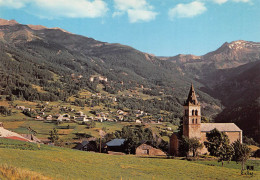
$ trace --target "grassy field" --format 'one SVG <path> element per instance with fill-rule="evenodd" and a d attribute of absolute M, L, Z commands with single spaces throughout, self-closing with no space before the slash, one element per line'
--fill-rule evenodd
<path fill-rule="evenodd" d="M 86 152 L 62 148 L 41 145 L 40 150 L 37 145 L 8 140 L 0 140 L 0 155 L 0 164 L 24 169 L 38 173 L 46 177 L 50 177 L 56 179 L 243 179 L 247 178 L 254 179 L 259 179 L 260 175 L 260 171 L 254 171 L 253 177 L 243 175 L 240 175 L 240 170 L 235 167 L 227 167 L 211 166 L 194 162 L 189 162 L 184 160 L 168 159 L 150 158 L 138 157 L 131 155 L 120 156 Z"/>
<path fill-rule="evenodd" d="M 14 167 L 6 165 L 1 165 L 0 168 L 0 179 L 3 180 L 36 180 L 51 180 L 51 178 L 43 176 L 41 174 L 24 169 Z"/>
<path fill-rule="evenodd" d="M 229 162 L 228 164 L 228 162 L 224 162 L 224 167 L 234 169 L 240 169 L 241 171 L 241 163 L 237 163 L 233 161 Z M 221 162 L 213 161 L 196 161 L 196 163 L 202 164 L 210 166 L 220 166 L 218 167 L 222 166 L 222 163 Z M 252 166 L 254 166 L 254 170 L 259 171 L 260 171 L 260 160 L 248 160 L 247 164 L 249 165 L 250 164 Z"/>

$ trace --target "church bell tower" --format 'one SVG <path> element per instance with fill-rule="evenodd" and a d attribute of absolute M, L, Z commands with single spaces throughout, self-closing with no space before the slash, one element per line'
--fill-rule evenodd
<path fill-rule="evenodd" d="M 200 139 L 201 135 L 201 108 L 200 104 L 197 99 L 193 85 L 192 83 L 187 100 L 184 103 L 184 108 L 183 127 L 183 135 L 189 138 L 195 138 L 195 137 Z"/>

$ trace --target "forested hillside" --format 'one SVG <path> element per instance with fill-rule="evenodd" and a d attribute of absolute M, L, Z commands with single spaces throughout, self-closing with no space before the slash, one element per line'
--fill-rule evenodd
<path fill-rule="evenodd" d="M 245 134 L 255 138 L 259 131 L 259 73 L 260 43 L 244 41 L 235 41 L 231 43 L 225 43 L 218 49 L 203 56 L 183 55 L 159 58 L 149 54 L 141 52 L 131 47 L 119 44 L 112 44 L 95 40 L 91 38 L 73 34 L 57 28 L 48 28 L 41 26 L 23 25 L 13 21 L 0 20 L 0 71 L 1 75 L 0 84 L 0 90 L 1 98 L 11 101 L 15 99 L 34 101 L 69 101 L 69 97 L 78 95 L 81 89 L 94 93 L 104 92 L 117 97 L 118 108 L 126 108 L 132 110 L 142 110 L 156 114 L 161 111 L 166 111 L 178 118 L 182 117 L 182 105 L 187 95 L 190 84 L 194 83 L 197 94 L 202 105 L 202 114 L 212 119 L 225 107 L 224 111 L 216 117 L 217 122 L 237 122 L 240 128 L 244 130 Z M 137 91 L 150 97 L 132 96 Z M 252 125 L 248 125 L 249 120 Z M 253 125 L 255 129 L 251 129 Z M 122 93 L 127 91 L 127 94 Z"/>
<path fill-rule="evenodd" d="M 137 88 L 141 88 L 145 94 L 152 96 L 163 96 L 165 103 L 175 107 L 169 109 L 173 112 L 180 114 L 182 103 L 186 97 L 188 88 L 193 80 L 184 76 L 179 70 L 177 66 L 169 62 L 160 60 L 156 57 L 139 51 L 127 46 L 102 42 L 86 37 L 69 33 L 60 29 L 36 28 L 32 26 L 23 25 L 16 23 L 6 24 L 1 26 L 1 66 L 1 72 L 4 78 L 1 79 L 2 95 L 6 95 L 10 98 L 21 98 L 32 101 L 37 100 L 52 101 L 61 100 L 66 101 L 69 96 L 77 94 L 80 89 L 85 89 L 94 92 L 98 92 L 97 85 L 101 83 L 104 87 L 103 90 L 111 94 L 116 94 L 125 90 L 134 90 Z M 219 109 L 220 104 L 213 98 L 199 90 L 197 91 L 205 105 L 205 114 L 209 116 Z M 126 107 L 133 106 L 130 101 L 135 102 L 143 101 L 142 99 L 128 98 Z M 102 77 L 107 78 L 107 81 L 100 81 L 95 77 Z M 40 87 L 43 91 L 38 91 L 36 87 Z M 194 81 L 196 85 L 201 86 L 201 84 Z"/>

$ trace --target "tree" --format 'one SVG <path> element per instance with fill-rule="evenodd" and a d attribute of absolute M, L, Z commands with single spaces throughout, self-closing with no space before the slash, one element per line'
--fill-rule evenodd
<path fill-rule="evenodd" d="M 223 145 L 221 148 L 220 146 L 219 156 L 219 160 L 218 160 L 219 162 L 222 161 L 222 167 L 223 165 L 223 161 L 229 161 L 227 162 L 231 161 L 232 157 L 234 154 L 234 150 L 232 146 L 228 144 Z"/>
<path fill-rule="evenodd" d="M 249 158 L 251 152 L 250 148 L 246 145 L 245 144 L 241 144 L 239 140 L 235 141 L 232 145 L 232 146 L 234 150 L 233 160 L 235 160 L 237 162 L 241 162 L 241 169 L 242 171 L 246 168 L 244 167 L 246 162 Z"/>
<path fill-rule="evenodd" d="M 59 139 L 59 137 L 58 132 L 56 128 L 53 128 L 52 132 L 51 130 L 50 133 L 50 137 L 47 138 L 50 139 L 51 142 L 56 143 Z"/>
<path fill-rule="evenodd" d="M 191 152 L 193 153 L 193 157 L 195 157 L 197 154 L 197 150 L 202 148 L 203 146 L 202 142 L 201 144 L 198 138 L 189 138 L 185 136 L 182 136 L 180 141 L 179 150 L 181 156 L 185 156 L 187 157 L 190 151 Z"/>
<path fill-rule="evenodd" d="M 228 136 L 223 132 L 218 131 L 216 128 L 207 133 L 206 132 L 207 141 L 205 142 L 204 143 L 210 153 L 210 155 L 214 156 L 219 157 L 219 161 L 226 161 L 230 161 L 234 153 L 232 146 L 230 146 L 230 142 Z"/>
<path fill-rule="evenodd" d="M 193 152 L 193 156 L 194 158 L 197 154 L 197 150 L 202 148 L 203 146 L 202 142 L 201 144 L 198 138 L 190 138 L 189 141 L 189 151 Z"/>

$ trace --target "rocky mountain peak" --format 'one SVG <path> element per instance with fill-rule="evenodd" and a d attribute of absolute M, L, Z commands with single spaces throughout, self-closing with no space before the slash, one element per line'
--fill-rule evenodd
<path fill-rule="evenodd" d="M 227 47 L 232 50 L 236 50 L 251 49 L 260 49 L 260 43 L 251 42 L 242 40 L 237 40 L 239 41 L 234 41 L 230 43 L 227 44 Z"/>
<path fill-rule="evenodd" d="M 13 20 L 9 20 L 1 19 L 0 17 L 0 25 L 14 25 L 19 24 L 17 21 Z"/>

